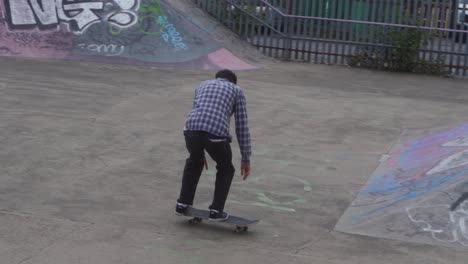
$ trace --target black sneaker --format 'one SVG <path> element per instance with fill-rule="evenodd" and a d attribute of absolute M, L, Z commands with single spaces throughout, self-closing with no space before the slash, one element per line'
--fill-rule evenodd
<path fill-rule="evenodd" d="M 185 204 L 179 203 L 177 203 L 175 210 L 176 215 L 182 216 L 186 215 L 187 211 L 190 206 Z"/>
<path fill-rule="evenodd" d="M 229 214 L 225 212 L 220 212 L 216 210 L 211 209 L 209 215 L 209 221 L 211 221 L 218 222 L 227 220 L 229 218 Z"/>

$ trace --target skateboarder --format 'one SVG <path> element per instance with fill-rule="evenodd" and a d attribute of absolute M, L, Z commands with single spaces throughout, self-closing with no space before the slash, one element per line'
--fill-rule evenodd
<path fill-rule="evenodd" d="M 184 133 L 186 145 L 189 155 L 185 164 L 180 195 L 176 207 L 176 214 L 184 215 L 187 209 L 192 206 L 197 186 L 204 166 L 206 167 L 205 150 L 216 163 L 217 172 L 213 202 L 209 207 L 210 211 L 209 221 L 222 221 L 228 219 L 229 214 L 223 211 L 235 171 L 232 161 L 232 153 L 230 145 L 232 137 L 229 133 L 229 128 L 231 116 L 235 117 L 235 130 L 241 153 L 241 174 L 244 180 L 250 175 L 250 164 L 251 146 L 246 107 L 246 100 L 243 92 L 237 84 L 237 77 L 231 70 L 221 70 L 214 75 L 216 79 L 204 81 L 196 90 L 192 109 L 185 124 Z"/>

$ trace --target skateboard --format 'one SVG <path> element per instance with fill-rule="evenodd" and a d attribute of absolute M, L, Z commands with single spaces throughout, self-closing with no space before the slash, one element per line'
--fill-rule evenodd
<path fill-rule="evenodd" d="M 223 221 L 211 221 L 209 222 L 223 224 L 228 225 L 235 226 L 234 232 L 237 233 L 244 232 L 248 231 L 249 226 L 256 224 L 260 221 L 258 220 L 251 220 L 236 216 L 230 215 L 228 219 Z M 209 220 L 209 211 L 195 208 L 191 207 L 192 208 L 188 208 L 187 212 L 184 216 L 190 218 L 189 223 L 194 224 L 200 223 L 204 220 Z"/>

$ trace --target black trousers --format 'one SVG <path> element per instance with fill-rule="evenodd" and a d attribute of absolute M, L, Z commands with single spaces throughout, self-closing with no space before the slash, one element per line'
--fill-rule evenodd
<path fill-rule="evenodd" d="M 205 150 L 217 164 L 216 168 L 217 170 L 215 188 L 213 201 L 209 208 L 214 210 L 223 211 L 235 171 L 232 161 L 232 151 L 230 145 L 230 139 L 216 136 L 203 131 L 184 131 L 186 146 L 189 153 L 189 157 L 186 161 L 183 175 L 181 191 L 178 202 L 189 205 L 193 205 L 193 203 L 197 187 L 204 166 L 205 154 Z"/>

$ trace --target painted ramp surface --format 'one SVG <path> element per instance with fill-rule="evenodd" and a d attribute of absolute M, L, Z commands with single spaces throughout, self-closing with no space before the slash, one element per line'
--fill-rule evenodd
<path fill-rule="evenodd" d="M 335 229 L 343 232 L 415 242 L 448 246 L 468 247 L 468 201 L 464 201 L 452 211 L 449 207 L 461 197 L 463 193 L 468 192 L 468 123 L 456 127 L 434 131 L 411 131 L 405 132 L 397 143 L 385 158 L 339 221 Z"/>
<path fill-rule="evenodd" d="M 196 24 L 196 18 L 187 15 L 170 5 L 174 1 L 149 0 L 0 0 L 0 6 L 2 17 L 0 21 L 0 55 L 53 59 L 69 59 L 155 66 L 160 65 L 179 68 L 206 69 L 214 69 L 229 68 L 235 70 L 245 70 L 257 68 L 255 66 L 237 57 L 227 49 L 208 32 Z"/>

